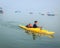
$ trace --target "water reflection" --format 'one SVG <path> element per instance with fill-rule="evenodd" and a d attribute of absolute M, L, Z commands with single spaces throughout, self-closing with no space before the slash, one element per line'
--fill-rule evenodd
<path fill-rule="evenodd" d="M 54 35 L 48 35 L 36 33 L 29 31 L 25 30 L 25 33 L 29 34 L 27 35 L 32 35 L 33 40 L 36 40 L 37 37 L 42 37 L 43 36 L 44 37 L 45 36 L 49 38 L 54 38 Z"/>

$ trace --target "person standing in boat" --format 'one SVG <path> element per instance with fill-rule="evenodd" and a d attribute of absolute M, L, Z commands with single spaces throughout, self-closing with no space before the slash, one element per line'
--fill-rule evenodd
<path fill-rule="evenodd" d="M 38 28 L 42 29 L 42 27 L 37 26 L 38 21 L 34 21 L 33 28 Z"/>

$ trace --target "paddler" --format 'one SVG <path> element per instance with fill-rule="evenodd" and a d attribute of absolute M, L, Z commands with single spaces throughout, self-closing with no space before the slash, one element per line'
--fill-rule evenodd
<path fill-rule="evenodd" d="M 26 24 L 26 27 L 31 28 L 33 28 L 33 25 L 32 24 L 28 24 L 27 26 Z"/>
<path fill-rule="evenodd" d="M 33 28 L 38 28 L 42 29 L 42 27 L 37 26 L 38 21 L 34 21 Z"/>

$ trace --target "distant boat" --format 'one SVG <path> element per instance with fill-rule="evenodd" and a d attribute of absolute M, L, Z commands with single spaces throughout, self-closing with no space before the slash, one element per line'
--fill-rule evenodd
<path fill-rule="evenodd" d="M 38 12 L 40 13 L 39 14 L 44 15 L 46 14 L 42 13 Z"/>
<path fill-rule="evenodd" d="M 49 14 L 51 13 L 47 14 L 49 16 L 55 16 L 55 14 Z"/>
<path fill-rule="evenodd" d="M 0 10 L 0 14 L 3 14 L 3 12 L 4 11 Z"/>
<path fill-rule="evenodd" d="M 3 11 L 1 7 L 0 8 L 0 14 L 3 14 Z"/>
<path fill-rule="evenodd" d="M 33 12 L 29 12 L 29 14 L 33 14 Z"/>
<path fill-rule="evenodd" d="M 15 13 L 21 13 L 21 11 L 15 11 Z"/>
<path fill-rule="evenodd" d="M 42 14 L 40 15 L 44 15 L 46 14 Z"/>

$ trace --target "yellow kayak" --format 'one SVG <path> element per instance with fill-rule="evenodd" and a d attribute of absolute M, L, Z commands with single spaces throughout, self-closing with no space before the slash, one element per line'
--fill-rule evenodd
<path fill-rule="evenodd" d="M 39 28 L 28 28 L 24 26 L 20 25 L 19 26 L 19 27 L 25 30 L 30 31 L 34 33 L 37 33 L 47 35 L 52 35 L 56 32 L 50 32 L 47 30 L 43 30 L 42 28 L 42 30 Z"/>

